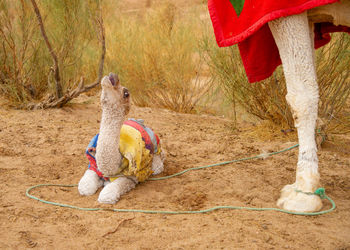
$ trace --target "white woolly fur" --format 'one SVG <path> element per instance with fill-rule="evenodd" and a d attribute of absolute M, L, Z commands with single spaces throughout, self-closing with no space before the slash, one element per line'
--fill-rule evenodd
<path fill-rule="evenodd" d="M 269 26 L 279 50 L 287 86 L 287 93 L 286 98 L 292 110 L 295 124 L 298 132 L 299 148 L 299 152 L 295 183 L 286 186 L 282 189 L 281 196 L 277 202 L 278 206 L 291 211 L 306 212 L 316 211 L 322 209 L 322 202 L 318 196 L 309 195 L 294 191 L 299 190 L 305 192 L 314 192 L 319 186 L 319 179 L 317 149 L 315 138 L 315 132 L 318 108 L 319 94 L 315 67 L 313 24 L 311 20 L 318 21 L 333 21 L 336 25 L 340 24 L 350 26 L 350 1 L 343 1 L 333 4 L 325 5 L 297 15 L 280 18 L 269 23 Z"/>
<path fill-rule="evenodd" d="M 101 95 L 102 117 L 100 127 L 99 136 L 96 149 L 96 164 L 105 177 L 114 175 L 120 171 L 118 171 L 122 161 L 122 156 L 119 151 L 119 145 L 120 131 L 124 121 L 125 117 L 128 113 L 130 108 L 130 97 L 124 95 L 126 89 L 119 84 L 119 80 L 116 75 L 111 73 L 109 76 L 105 76 L 101 82 L 102 90 Z M 78 189 L 81 195 L 93 195 L 100 187 L 104 185 L 104 187 L 100 193 L 98 200 L 101 203 L 113 204 L 117 202 L 121 196 L 135 187 L 137 183 L 137 179 L 134 177 L 120 177 L 112 182 L 101 180 L 95 172 L 88 169 L 80 181 L 78 187 Z M 158 155 L 153 156 L 152 169 L 155 175 L 163 171 L 163 164 L 164 158 Z"/>

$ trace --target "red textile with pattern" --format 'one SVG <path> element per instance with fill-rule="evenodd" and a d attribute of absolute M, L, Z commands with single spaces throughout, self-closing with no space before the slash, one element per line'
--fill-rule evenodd
<path fill-rule="evenodd" d="M 336 2 L 339 0 L 278 0 L 245 0 L 242 11 L 237 14 L 230 0 L 208 0 L 208 6 L 217 42 L 220 47 L 230 46 L 234 44 L 238 43 L 239 48 L 248 79 L 251 83 L 262 80 L 270 76 L 277 66 L 281 64 L 279 52 L 267 23 L 272 20 L 282 17 L 301 13 L 306 10 L 319 6 Z M 328 33 L 332 32 L 341 31 L 350 32 L 349 27 L 337 26 L 327 23 L 322 23 L 315 27 L 315 47 L 317 48 L 329 42 L 330 38 Z"/>
<path fill-rule="evenodd" d="M 87 157 L 89 161 L 89 169 L 94 171 L 100 178 L 105 180 L 108 181 L 109 179 L 108 177 L 104 177 L 102 173 L 98 168 L 96 163 L 96 159 L 91 155 L 90 154 L 86 154 Z M 93 150 L 95 154 L 96 150 L 95 148 L 89 148 L 90 152 L 93 152 Z"/>

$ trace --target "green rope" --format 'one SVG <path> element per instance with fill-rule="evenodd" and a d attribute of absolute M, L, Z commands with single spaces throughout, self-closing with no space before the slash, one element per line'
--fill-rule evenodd
<path fill-rule="evenodd" d="M 322 211 L 316 212 L 294 212 L 282 209 L 276 208 L 259 208 L 236 206 L 216 206 L 208 209 L 192 211 L 170 211 L 154 210 L 132 209 L 125 209 L 103 208 L 92 208 L 80 207 L 67 204 L 60 203 L 44 200 L 30 194 L 30 191 L 37 188 L 46 186 L 67 187 L 76 187 L 77 184 L 66 185 L 62 184 L 40 184 L 30 187 L 26 191 L 26 196 L 32 199 L 48 204 L 63 207 L 81 210 L 86 211 L 103 211 L 126 212 L 134 212 L 152 214 L 193 214 L 206 213 L 217 210 L 222 209 L 235 209 L 239 210 L 262 211 L 274 211 L 281 212 L 289 214 L 298 215 L 319 215 L 328 213 L 334 210 L 336 206 L 333 200 L 325 194 L 324 188 L 317 189 L 314 193 L 308 192 L 303 192 L 299 190 L 294 190 L 297 192 L 301 192 L 308 195 L 318 195 L 322 199 L 326 199 L 333 205 L 330 209 Z M 265 157 L 266 156 L 270 156 L 284 152 L 300 146 L 297 144 L 293 146 L 280 151 L 269 153 L 265 155 L 261 155 L 250 157 L 209 165 L 198 167 L 190 168 L 175 174 L 167 176 L 156 178 L 152 178 L 149 180 L 162 180 L 171 178 L 185 173 L 192 170 L 196 170 L 208 168 L 210 167 L 226 165 L 232 163 Z"/>
<path fill-rule="evenodd" d="M 263 155 L 259 155 L 245 158 L 229 161 L 219 163 L 215 164 L 197 167 L 189 168 L 180 172 L 167 176 L 155 178 L 151 178 L 148 180 L 154 180 L 152 181 L 158 180 L 162 180 L 171 178 L 177 176 L 181 175 L 189 171 L 196 170 L 198 170 L 212 167 L 226 165 L 232 163 L 234 163 L 244 161 L 255 159 L 262 158 L 266 156 L 270 156 L 288 151 L 295 148 L 299 146 L 299 144 L 297 144 L 295 145 L 290 147 L 282 150 L 280 151 L 270 153 Z"/>

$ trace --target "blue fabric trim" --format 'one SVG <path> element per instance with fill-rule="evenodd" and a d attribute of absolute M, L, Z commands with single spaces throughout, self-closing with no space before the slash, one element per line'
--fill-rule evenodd
<path fill-rule="evenodd" d="M 88 147 L 86 149 L 86 154 L 87 154 L 95 159 L 94 155 L 93 155 L 89 152 L 89 148 L 96 148 L 99 135 L 100 134 L 98 134 L 94 136 L 88 145 Z"/>
<path fill-rule="evenodd" d="M 150 137 L 151 140 L 154 147 L 154 151 L 155 153 L 158 152 L 158 147 L 156 138 L 154 133 L 150 128 L 146 127 L 144 128 L 146 132 L 147 132 Z"/>
<path fill-rule="evenodd" d="M 96 157 L 89 152 L 89 148 L 96 148 L 99 134 L 98 134 L 94 136 L 88 145 L 88 147 L 86 149 L 86 154 L 87 154 L 93 158 L 94 160 L 95 158 Z M 90 163 L 89 161 L 88 169 L 90 169 L 91 166 Z"/>

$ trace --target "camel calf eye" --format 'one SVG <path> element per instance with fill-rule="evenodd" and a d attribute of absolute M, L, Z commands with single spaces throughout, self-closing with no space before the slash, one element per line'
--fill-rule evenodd
<path fill-rule="evenodd" d="M 124 93 L 124 98 L 128 98 L 130 95 L 128 89 L 125 88 L 123 91 Z"/>

